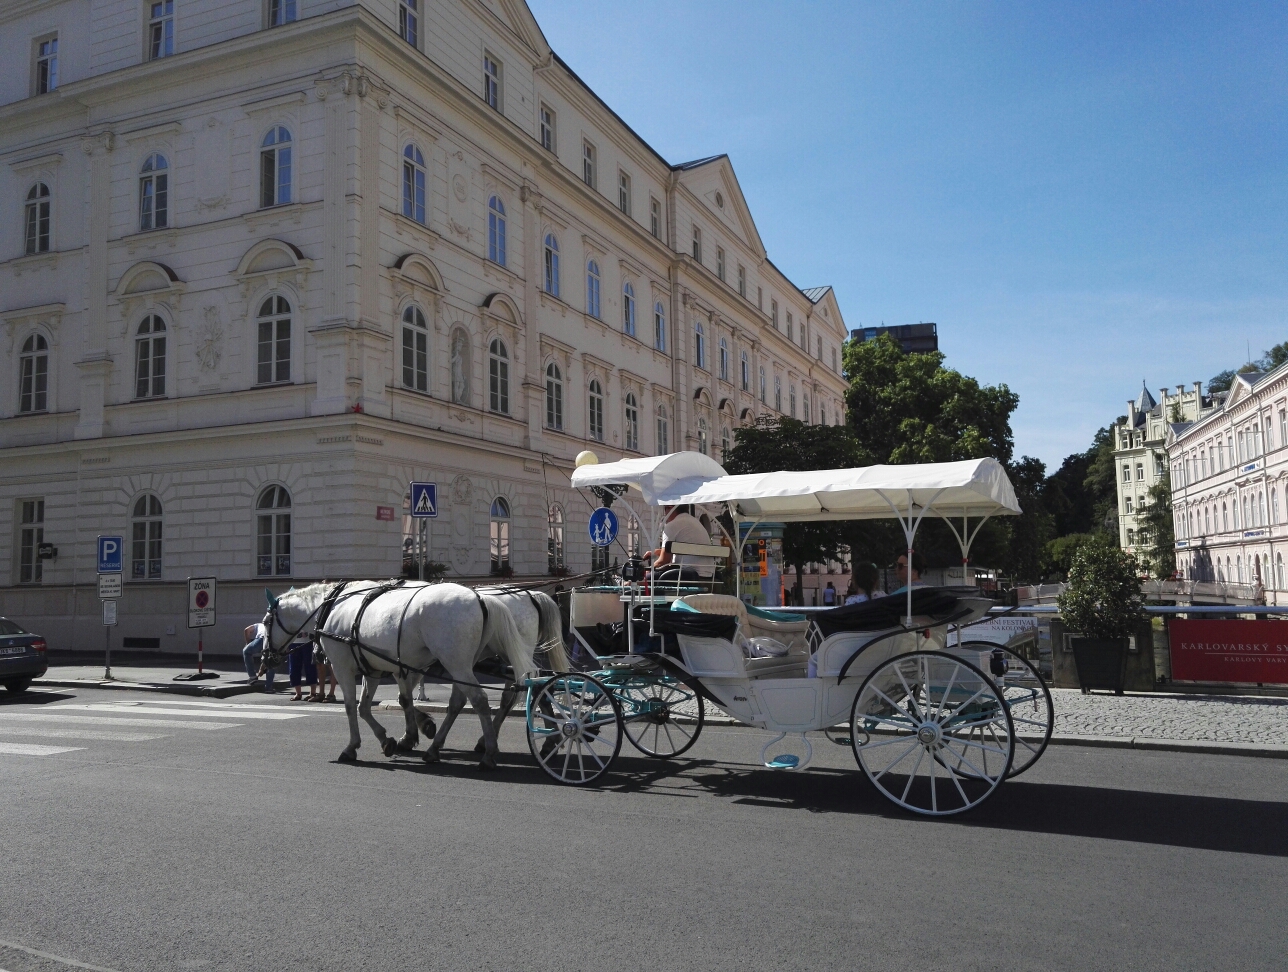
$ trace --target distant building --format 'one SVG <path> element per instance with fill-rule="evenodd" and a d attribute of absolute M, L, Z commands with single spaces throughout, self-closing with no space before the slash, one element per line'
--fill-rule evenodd
<path fill-rule="evenodd" d="M 873 340 L 883 334 L 888 334 L 898 342 L 905 353 L 918 353 L 938 351 L 937 324 L 932 322 L 909 325 L 884 326 L 861 328 L 851 330 L 851 338 L 860 343 Z"/>
<path fill-rule="evenodd" d="M 1204 399 L 1200 382 L 1195 382 L 1191 391 L 1178 384 L 1175 394 L 1169 395 L 1166 387 L 1160 390 L 1161 401 L 1156 401 L 1143 383 L 1137 399 L 1128 401 L 1128 413 L 1112 427 L 1117 486 L 1117 514 L 1119 543 L 1123 549 L 1136 554 L 1143 554 L 1140 519 L 1146 507 L 1150 488 L 1161 479 L 1167 466 L 1166 437 L 1170 424 L 1192 422 L 1210 414 L 1216 407 L 1212 398 Z"/>
<path fill-rule="evenodd" d="M 1225 586 L 1246 585 L 1269 604 L 1288 604 L 1288 580 L 1284 563 L 1288 550 L 1288 401 L 1288 364 L 1264 373 L 1255 372 L 1236 375 L 1229 393 L 1197 419 L 1171 424 L 1165 438 L 1171 470 L 1177 568 L 1186 580 Z"/>

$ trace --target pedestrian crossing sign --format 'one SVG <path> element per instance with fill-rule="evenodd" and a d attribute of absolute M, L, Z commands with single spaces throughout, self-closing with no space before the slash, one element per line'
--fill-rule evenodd
<path fill-rule="evenodd" d="M 410 490 L 411 516 L 418 518 L 432 518 L 438 515 L 436 491 L 436 483 L 430 482 L 411 482 Z"/>

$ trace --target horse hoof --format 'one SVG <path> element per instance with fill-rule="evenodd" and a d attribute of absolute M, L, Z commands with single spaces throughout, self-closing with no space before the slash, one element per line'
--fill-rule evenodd
<path fill-rule="evenodd" d="M 400 753 L 414 753 L 417 741 L 413 740 L 399 739 L 396 743 L 396 751 Z"/>
<path fill-rule="evenodd" d="M 356 753 L 349 750 L 345 750 L 339 755 L 338 760 L 339 762 L 348 763 L 353 763 L 357 761 Z"/>
<path fill-rule="evenodd" d="M 431 718 L 427 717 L 421 727 L 421 730 L 427 738 L 431 739 L 435 737 L 437 729 L 436 722 Z"/>
<path fill-rule="evenodd" d="M 481 772 L 490 772 L 498 769 L 495 759 L 488 757 L 480 761 L 478 765 L 478 770 Z"/>
<path fill-rule="evenodd" d="M 393 739 L 387 739 L 382 742 L 382 751 L 384 756 L 388 757 L 392 757 L 396 751 L 397 745 Z"/>
<path fill-rule="evenodd" d="M 440 755 L 435 751 L 427 749 L 422 755 L 423 761 L 427 763 L 436 763 L 440 762 Z"/>

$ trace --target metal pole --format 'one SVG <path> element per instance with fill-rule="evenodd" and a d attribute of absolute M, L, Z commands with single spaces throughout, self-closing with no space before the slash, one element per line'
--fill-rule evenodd
<path fill-rule="evenodd" d="M 108 680 L 112 679 L 110 660 L 110 626 L 105 625 L 105 679 Z"/>
<path fill-rule="evenodd" d="M 199 674 L 203 673 L 203 659 L 204 637 L 204 628 L 199 628 L 198 667 L 198 672 Z"/>

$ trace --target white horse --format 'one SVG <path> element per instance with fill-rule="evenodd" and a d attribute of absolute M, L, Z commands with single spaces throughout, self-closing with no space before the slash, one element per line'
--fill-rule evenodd
<path fill-rule="evenodd" d="M 264 622 L 269 632 L 267 655 L 280 656 L 291 642 L 308 639 L 321 618 L 318 640 L 332 665 L 341 688 L 350 727 L 350 742 L 338 759 L 353 762 L 361 742 L 357 719 L 360 714 L 380 741 L 385 754 L 414 747 L 418 738 L 418 716 L 431 727 L 433 722 L 415 711 L 410 692 L 425 670 L 437 661 L 473 706 L 483 727 L 484 749 L 480 769 L 496 768 L 497 743 L 486 696 L 472 670 L 484 647 L 495 644 L 513 668 L 517 680 L 537 672 L 531 648 L 526 647 L 504 600 L 454 584 L 416 585 L 361 581 L 347 583 L 327 607 L 326 603 L 339 585 L 319 583 L 270 599 Z M 371 714 L 371 702 L 382 675 L 395 677 L 406 722 L 406 734 L 395 743 Z M 360 702 L 356 683 L 360 674 L 365 678 Z M 437 760 L 437 748 L 425 752 L 426 761 Z M 384 590 L 367 602 L 376 589 Z"/>
<path fill-rule="evenodd" d="M 512 614 L 524 644 L 534 646 L 534 653 L 545 652 L 546 667 L 556 672 L 569 672 L 571 667 L 563 639 L 561 614 L 556 600 L 545 593 L 513 587 L 484 587 L 476 589 L 478 593 L 493 596 L 504 602 Z M 466 702 L 466 697 L 459 685 L 454 685 L 448 705 L 448 710 L 431 747 L 436 754 L 442 748 L 450 729 Z M 517 680 L 504 688 L 493 726 L 493 733 L 499 736 L 500 728 L 516 702 L 521 688 Z M 505 658 L 503 646 L 491 641 L 486 647 L 488 653 Z M 480 738 L 475 748 L 476 752 L 485 752 L 485 738 Z"/>

